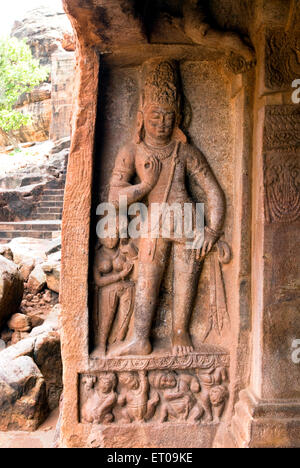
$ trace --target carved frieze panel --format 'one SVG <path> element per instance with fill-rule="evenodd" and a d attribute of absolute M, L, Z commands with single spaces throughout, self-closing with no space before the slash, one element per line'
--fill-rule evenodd
<path fill-rule="evenodd" d="M 298 152 L 300 148 L 300 110 L 299 106 L 291 104 L 292 105 L 272 105 L 266 107 L 264 135 L 264 151 L 291 152 Z"/>
<path fill-rule="evenodd" d="M 300 214 L 300 110 L 298 106 L 294 105 L 282 105 L 280 106 L 267 106 L 266 111 L 264 134 L 264 174 L 265 196 L 265 215 L 267 223 L 276 222 L 294 222 L 299 220 Z"/>
<path fill-rule="evenodd" d="M 98 424 L 103 425 L 118 424 L 145 424 L 150 422 L 161 423 L 218 423 L 223 415 L 229 395 L 228 388 L 228 376 L 229 356 L 224 354 L 208 355 L 195 354 L 181 357 L 167 356 L 163 357 L 110 360 L 99 361 L 97 365 L 109 370 L 90 373 L 81 375 L 79 387 L 80 411 L 80 422 L 84 424 Z"/>
<path fill-rule="evenodd" d="M 265 78 L 265 84 L 267 88 L 277 90 L 286 89 L 290 89 L 292 83 L 300 74 L 300 31 L 295 31 L 291 30 L 287 32 L 280 30 L 267 31 L 266 41 Z"/>
<path fill-rule="evenodd" d="M 294 222 L 300 219 L 300 154 L 294 154 L 270 153 L 265 155 L 264 161 L 265 187 L 265 203 L 266 219 L 268 223 L 275 222 L 284 222 L 289 223 Z"/>

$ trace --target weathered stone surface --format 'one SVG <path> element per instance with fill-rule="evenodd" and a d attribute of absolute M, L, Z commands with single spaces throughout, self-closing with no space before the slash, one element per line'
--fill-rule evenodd
<path fill-rule="evenodd" d="M 45 262 L 47 259 L 46 251 L 52 246 L 52 242 L 48 240 L 31 238 L 24 238 L 20 237 L 13 240 L 8 244 L 13 253 L 13 258 L 15 263 L 21 267 L 24 264 L 33 260 L 35 265 Z"/>
<path fill-rule="evenodd" d="M 0 353 L 0 426 L 1 430 L 35 430 L 44 420 L 50 408 L 55 408 L 58 404 L 62 388 L 62 367 L 60 351 L 60 342 L 58 324 L 59 307 L 55 307 L 43 325 L 35 328 L 31 333 L 26 333 L 27 337 L 20 342 L 16 336 L 17 344 L 11 346 Z M 13 332 L 18 335 L 22 332 Z"/>
<path fill-rule="evenodd" d="M 47 279 L 42 267 L 40 264 L 38 264 L 31 273 L 28 280 L 27 285 L 28 290 L 32 293 L 36 294 L 40 292 L 45 288 Z"/>
<path fill-rule="evenodd" d="M 47 288 L 57 293 L 59 293 L 60 289 L 60 283 L 61 261 L 61 253 L 59 250 L 59 252 L 49 255 L 47 262 L 42 264 L 42 268 L 46 275 Z"/>
<path fill-rule="evenodd" d="M 1 192 L 0 211 L 0 220 L 8 222 L 21 221 L 33 218 L 33 214 L 35 207 L 39 200 L 42 194 L 43 190 L 43 185 L 34 185 L 15 190 L 6 190 Z"/>
<path fill-rule="evenodd" d="M 23 279 L 20 273 L 19 273 L 17 265 L 0 255 L 0 329 L 2 328 L 6 320 L 17 311 L 22 299 L 24 288 Z"/>
<path fill-rule="evenodd" d="M 259 2 L 226 0 L 201 2 L 195 0 L 147 2 L 143 12 L 137 2 L 85 1 L 63 0 L 77 35 L 77 67 L 71 148 L 66 189 L 62 238 L 62 308 L 64 380 L 64 403 L 62 408 L 60 445 L 64 447 L 191 447 L 296 447 L 300 446 L 299 342 L 299 321 L 296 316 L 299 305 L 299 152 L 297 107 L 292 105 L 285 86 L 272 86 L 272 93 L 262 91 L 266 68 L 265 40 L 269 30 L 279 30 L 282 37 L 297 29 L 299 2 L 279 0 Z M 199 184 L 188 191 L 193 200 L 204 200 L 206 207 L 206 229 L 200 280 L 194 276 L 199 264 L 183 268 L 185 253 L 175 244 L 171 256 L 163 242 L 140 242 L 137 256 L 139 278 L 130 275 L 129 246 L 115 238 L 98 241 L 94 236 L 96 220 L 94 213 L 99 201 L 111 201 L 117 206 L 119 193 L 129 195 L 130 203 L 143 200 L 153 191 L 152 201 L 163 201 L 172 193 L 175 201 L 181 192 L 180 187 L 188 185 L 190 171 Z M 289 76 L 293 66 L 275 50 L 274 70 Z M 160 67 L 144 82 L 142 64 L 159 56 Z M 217 194 L 221 186 L 226 196 L 226 219 L 224 226 L 219 217 L 224 212 Z M 212 248 L 222 231 L 233 249 L 233 260 L 230 264 L 230 248 L 221 240 L 217 253 Z M 126 21 L 130 30 L 125 40 L 115 32 L 116 26 Z M 253 53 L 245 34 L 249 34 L 256 47 L 258 67 L 255 80 Z M 175 81 L 171 63 L 179 62 L 182 90 Z M 195 160 L 204 163 L 175 177 L 186 163 Z M 208 189 L 212 180 L 218 180 L 218 190 Z M 188 147 L 189 153 L 183 162 L 180 151 Z M 227 54 L 239 51 L 245 61 Z M 293 43 L 292 57 L 297 60 L 297 44 Z M 194 159 L 194 146 L 202 150 Z M 181 110 L 178 94 L 185 102 Z M 191 291 L 196 302 L 192 308 Z M 219 362 L 221 348 L 225 353 Z M 125 333 L 119 324 L 126 324 Z"/>
<path fill-rule="evenodd" d="M 52 86 L 52 116 L 50 132 L 50 136 L 51 140 L 56 141 L 70 136 L 71 120 L 71 112 L 73 100 L 73 86 L 75 66 L 75 57 L 73 52 L 68 52 L 64 51 L 55 53 L 52 58 L 52 72 L 51 76 Z M 61 147 L 64 149 L 62 144 Z"/>
<path fill-rule="evenodd" d="M 23 356 L 11 361 L 6 361 L 0 353 L 0 429 L 4 431 L 11 430 L 23 430 L 34 431 L 44 420 L 48 413 L 48 408 L 45 382 L 41 373 L 32 359 L 27 356 Z"/>
<path fill-rule="evenodd" d="M 26 39 L 32 50 L 34 57 L 40 60 L 42 65 L 50 65 L 52 54 L 58 49 L 62 50 L 61 45 L 65 33 L 72 33 L 69 21 L 67 17 L 63 11 L 56 11 L 50 7 L 41 7 L 28 11 L 21 22 L 16 20 L 12 30 L 11 35 L 20 39 Z"/>
<path fill-rule="evenodd" d="M 4 256 L 7 259 L 11 261 L 13 261 L 13 254 L 11 250 L 8 246 L 4 245 L 0 245 L 0 255 Z"/>
<path fill-rule="evenodd" d="M 10 329 L 16 331 L 23 332 L 27 332 L 31 331 L 32 327 L 31 321 L 30 320 L 27 316 L 23 314 L 18 313 L 13 315 L 10 319 L 7 324 Z"/>
<path fill-rule="evenodd" d="M 53 332 L 45 336 L 42 335 L 36 339 L 34 351 L 34 360 L 43 375 L 46 383 L 47 393 L 47 398 L 50 410 L 54 409 L 58 406 L 62 390 L 62 364 L 60 346 L 60 337 L 58 332 Z"/>
<path fill-rule="evenodd" d="M 61 251 L 61 236 L 59 236 L 59 237 L 53 240 L 51 244 L 51 247 L 44 253 L 48 256 L 50 255 L 58 252 Z"/>

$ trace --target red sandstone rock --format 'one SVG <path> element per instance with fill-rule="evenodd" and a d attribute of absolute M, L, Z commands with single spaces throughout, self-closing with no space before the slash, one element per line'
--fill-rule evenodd
<path fill-rule="evenodd" d="M 22 299 L 24 288 L 23 283 L 23 279 L 16 265 L 2 256 L 0 256 L 0 329 L 2 328 L 6 321 L 11 316 L 17 311 Z"/>
<path fill-rule="evenodd" d="M 78 68 L 75 83 L 76 101 L 73 114 L 73 133 L 67 181 L 62 239 L 62 304 L 63 350 L 65 388 L 60 445 L 66 447 L 195 447 L 300 447 L 300 421 L 299 366 L 293 361 L 291 345 L 300 334 L 299 311 L 299 174 L 298 107 L 290 103 L 291 76 L 297 76 L 299 68 L 298 51 L 300 15 L 298 3 L 281 0 L 260 2 L 229 0 L 209 3 L 212 24 L 195 0 L 163 2 L 150 2 L 151 15 L 146 17 L 130 2 L 96 0 L 82 9 L 82 0 L 63 0 L 77 35 Z M 201 351 L 210 349 L 212 354 L 197 356 L 204 368 L 197 369 L 202 392 L 191 390 L 191 383 L 180 393 L 180 379 L 183 363 L 189 366 L 195 355 L 174 356 L 174 349 L 157 364 L 154 355 L 130 357 L 116 354 L 111 361 L 103 349 L 90 355 L 93 316 L 88 278 L 94 251 L 90 252 L 92 205 L 105 196 L 117 151 L 130 138 L 131 158 L 135 144 L 130 136 L 137 133 L 137 141 L 143 140 L 146 108 L 138 117 L 138 126 L 129 117 L 138 106 L 141 62 L 159 56 L 179 59 L 185 96 L 188 102 L 183 112 L 191 139 L 206 153 L 226 195 L 228 213 L 224 229 L 226 238 L 232 241 L 233 261 L 224 267 L 224 278 L 220 277 L 219 262 L 211 254 L 204 267 L 191 326 L 192 339 L 198 341 Z M 161 347 L 167 346 L 164 340 L 171 331 L 173 284 L 173 270 L 165 277 L 163 307 L 155 309 L 154 341 L 159 338 Z M 189 407 L 183 402 L 176 407 L 186 410 L 184 423 L 170 421 L 178 415 L 168 403 L 191 397 L 191 392 L 197 400 L 198 392 L 206 415 L 202 425 L 196 427 L 187 421 Z M 238 30 L 249 35 L 256 50 L 258 70 L 252 71 L 254 63 L 228 53 L 238 38 L 231 33 Z M 220 348 L 230 355 L 229 402 L 224 363 L 213 371 L 211 359 Z M 151 423 L 143 421 L 149 413 L 148 402 L 162 410 L 162 418 Z M 120 158 L 124 171 L 119 171 L 115 188 L 119 189 L 130 165 L 124 152 Z M 149 361 L 152 366 L 164 366 L 164 371 L 147 383 Z M 95 185 L 94 163 L 101 176 L 103 185 L 97 193 L 92 190 Z M 225 314 L 224 281 L 226 288 L 231 327 L 225 327 Z M 172 98 L 175 88 L 164 74 L 165 95 Z M 105 99 L 107 107 L 102 109 L 100 125 L 96 128 L 97 105 Z M 144 270 L 150 269 L 152 252 L 150 248 L 140 253 L 149 260 Z M 150 350 L 141 339 L 133 343 L 146 354 Z M 101 79 L 99 84 L 99 54 L 110 51 L 109 55 L 102 57 Z M 154 288 L 147 303 L 154 300 L 158 288 Z M 149 288 L 153 279 L 148 277 L 144 287 Z M 114 265 L 107 260 L 106 266 L 113 271 Z M 121 35 L 115 31 L 125 24 Z M 94 142 L 98 129 L 102 136 Z M 216 31 L 212 27 L 214 21 L 219 25 Z M 174 362 L 178 367 L 170 373 Z M 156 87 L 156 78 L 149 83 Z M 133 181 L 125 181 L 126 188 Z"/>
<path fill-rule="evenodd" d="M 29 332 L 32 328 L 31 322 L 29 318 L 25 315 L 19 313 L 15 314 L 14 314 L 8 322 L 8 327 L 12 330 L 20 332 Z"/>

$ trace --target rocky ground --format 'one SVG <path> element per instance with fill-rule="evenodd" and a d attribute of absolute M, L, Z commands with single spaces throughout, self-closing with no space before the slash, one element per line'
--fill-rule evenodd
<path fill-rule="evenodd" d="M 56 427 L 58 419 L 59 411 L 57 408 L 49 416 L 45 422 L 41 425 L 37 431 L 33 432 L 20 431 L 0 432 L 0 448 L 18 449 L 39 448 L 53 448 L 55 439 Z"/>
<path fill-rule="evenodd" d="M 16 106 L 22 112 L 33 115 L 32 124 L 8 135 L 0 134 L 0 448 L 52 448 L 58 416 L 58 407 L 62 392 L 62 369 L 59 318 L 60 313 L 59 296 L 61 251 L 60 228 L 66 171 L 70 142 L 70 116 L 72 89 L 69 84 L 74 74 L 74 39 L 69 21 L 64 13 L 52 11 L 50 7 L 36 9 L 28 13 L 22 22 L 15 23 L 12 35 L 28 42 L 35 57 L 44 65 L 51 67 L 51 73 L 47 81 L 34 89 L 31 93 L 20 96 Z"/>
<path fill-rule="evenodd" d="M 59 319 L 60 307 L 58 303 L 59 293 L 60 265 L 60 239 L 50 241 L 37 239 L 20 238 L 0 247 L 0 255 L 0 431 L 35 431 L 46 419 L 51 411 L 58 407 L 62 389 L 62 366 L 60 348 Z"/>

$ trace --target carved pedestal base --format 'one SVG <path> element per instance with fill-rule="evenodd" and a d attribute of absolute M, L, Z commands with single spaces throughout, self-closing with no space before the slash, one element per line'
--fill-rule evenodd
<path fill-rule="evenodd" d="M 205 448 L 212 447 L 214 439 L 216 435 L 219 424 L 211 424 L 207 425 L 170 423 L 166 426 L 165 424 L 149 423 L 142 426 L 137 424 L 123 425 L 119 427 L 113 426 L 94 426 L 90 434 L 87 444 L 87 448 L 182 448 Z"/>
<path fill-rule="evenodd" d="M 284 401 L 280 400 L 274 401 L 266 401 L 258 400 L 250 391 L 246 390 L 241 393 L 239 402 L 236 406 L 236 413 L 232 422 L 232 432 L 237 444 L 239 448 L 300 448 L 300 401 Z"/>
<path fill-rule="evenodd" d="M 160 355 L 146 357 L 90 360 L 90 372 L 79 375 L 80 424 L 92 426 L 88 444 L 92 446 L 105 447 L 208 447 L 212 446 L 217 429 L 224 412 L 229 395 L 228 388 L 228 378 L 229 356 L 221 351 L 212 353 L 196 353 L 184 356 Z"/>

